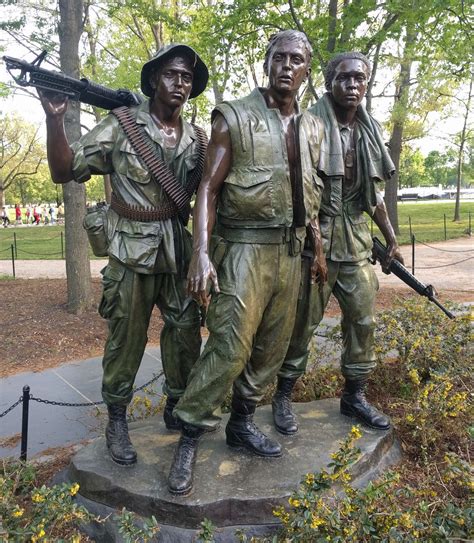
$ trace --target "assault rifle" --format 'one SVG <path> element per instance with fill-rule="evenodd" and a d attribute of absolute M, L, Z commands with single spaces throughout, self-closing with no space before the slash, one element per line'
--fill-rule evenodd
<path fill-rule="evenodd" d="M 425 296 L 432 302 L 438 306 L 450 319 L 454 319 L 456 317 L 435 298 L 435 288 L 431 285 L 426 285 L 422 283 L 413 275 L 408 271 L 406 267 L 397 260 L 393 259 L 389 267 L 389 271 L 395 275 L 420 295 Z M 377 237 L 373 237 L 373 252 L 374 264 L 377 260 L 382 263 L 385 260 L 387 251 L 386 247 L 381 242 Z"/>
<path fill-rule="evenodd" d="M 110 110 L 122 106 L 130 106 L 139 105 L 143 100 L 141 96 L 126 89 L 114 90 L 92 82 L 85 78 L 79 80 L 62 73 L 41 68 L 40 65 L 46 56 L 48 51 L 43 51 L 30 63 L 13 57 L 3 56 L 8 71 L 18 85 L 23 87 L 32 86 L 45 91 L 63 94 L 74 100 L 97 107 Z M 13 74 L 15 70 L 19 70 L 18 74 Z"/>

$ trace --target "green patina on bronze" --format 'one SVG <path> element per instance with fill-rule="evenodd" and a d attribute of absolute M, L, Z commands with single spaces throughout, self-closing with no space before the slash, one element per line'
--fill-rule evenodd
<path fill-rule="evenodd" d="M 341 127 L 337 121 L 329 93 L 325 94 L 309 111 L 321 119 L 325 127 L 325 139 L 321 147 L 321 155 L 318 168 L 324 184 L 319 220 L 324 249 L 328 265 L 328 282 L 322 286 L 311 284 L 309 275 L 310 259 L 303 256 L 303 275 L 294 330 L 286 358 L 278 375 L 284 378 L 298 378 L 305 372 L 308 359 L 309 342 L 322 318 L 331 293 L 337 298 L 342 312 L 343 350 L 341 360 L 342 373 L 348 379 L 365 379 L 375 366 L 374 338 L 375 322 L 375 296 L 378 289 L 378 281 L 372 266 L 368 261 L 372 248 L 372 239 L 364 211 L 372 214 L 376 206 L 377 183 L 390 177 L 394 170 L 393 164 L 384 145 L 378 123 L 370 116 L 362 105 L 358 105 L 354 141 L 356 166 L 353 178 L 348 183 L 345 177 L 343 141 Z"/>
<path fill-rule="evenodd" d="M 103 362 L 104 374 L 102 394 L 107 404 L 127 404 L 131 399 L 134 379 L 146 346 L 148 325 L 154 305 L 158 305 L 164 320 L 164 326 L 160 337 L 163 366 L 166 378 L 164 390 L 170 397 L 179 397 L 184 390 L 190 369 L 200 353 L 200 312 L 196 302 L 186 296 L 185 280 L 192 247 L 191 236 L 178 217 L 166 221 L 142 222 L 125 219 L 109 208 L 107 229 L 109 237 L 108 252 L 110 261 L 103 271 L 103 296 L 100 307 L 101 315 L 109 321 L 109 335 L 105 348 Z M 157 207 L 168 200 L 162 188 L 151 178 L 113 115 L 109 115 L 78 141 L 71 145 L 74 153 L 73 173 L 77 182 L 85 182 L 94 174 L 111 174 L 113 192 L 129 205 L 142 208 Z M 155 144 L 156 152 L 167 163 L 178 181 L 185 184 L 196 165 L 198 151 L 196 137 L 190 124 L 181 120 L 181 136 L 175 149 L 165 148 L 161 132 L 149 113 L 151 104 L 147 101 L 130 111 Z"/>
<path fill-rule="evenodd" d="M 223 115 L 229 127 L 232 145 L 232 167 L 225 181 L 218 203 L 217 232 L 212 241 L 211 256 L 217 272 L 220 292 L 213 294 L 207 317 L 210 336 L 199 361 L 193 369 L 186 389 L 174 412 L 183 422 L 208 429 L 214 428 L 220 420 L 217 411 L 233 383 L 238 396 L 253 402 L 260 400 L 266 387 L 274 378 L 280 366 L 290 338 L 296 307 L 295 303 L 300 283 L 300 258 L 305 236 L 305 227 L 293 228 L 292 191 L 285 138 L 278 110 L 268 109 L 259 89 L 255 89 L 248 97 L 219 105 L 216 109 Z M 321 124 L 312 115 L 304 114 L 296 117 L 297 136 L 300 158 L 306 222 L 318 215 L 322 184 L 315 171 L 320 143 Z"/>

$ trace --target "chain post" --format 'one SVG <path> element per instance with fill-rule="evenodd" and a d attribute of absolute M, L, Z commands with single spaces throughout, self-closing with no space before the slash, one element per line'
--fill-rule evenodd
<path fill-rule="evenodd" d="M 444 214 L 444 238 L 446 242 L 447 239 L 447 229 L 446 214 Z"/>
<path fill-rule="evenodd" d="M 14 231 L 13 236 L 14 240 L 15 254 L 15 258 L 18 258 L 17 243 L 16 231 L 15 233 Z"/>
<path fill-rule="evenodd" d="M 409 229 L 410 237 L 411 239 L 413 235 L 412 228 L 411 216 L 408 217 L 409 225 Z"/>
<path fill-rule="evenodd" d="M 12 268 L 13 272 L 13 277 L 16 278 L 15 261 L 15 255 L 14 246 L 12 243 L 11 248 Z"/>
<path fill-rule="evenodd" d="M 415 235 L 411 235 L 412 249 L 412 275 L 415 275 Z"/>
<path fill-rule="evenodd" d="M 468 230 L 468 235 L 471 236 L 472 236 L 471 217 L 471 211 L 469 211 L 468 218 L 469 223 Z"/>
<path fill-rule="evenodd" d="M 63 231 L 61 231 L 61 258 L 64 259 L 64 246 Z"/>
<path fill-rule="evenodd" d="M 29 407 L 30 393 L 30 388 L 27 384 L 23 387 L 22 412 L 22 425 L 21 440 L 21 444 L 20 461 L 26 461 L 27 457 L 28 430 Z"/>

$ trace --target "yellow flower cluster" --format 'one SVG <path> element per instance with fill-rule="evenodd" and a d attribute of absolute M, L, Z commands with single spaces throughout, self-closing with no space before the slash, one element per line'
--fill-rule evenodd
<path fill-rule="evenodd" d="M 80 487 L 81 486 L 77 483 L 74 483 L 71 487 L 69 491 L 71 496 L 75 496 L 77 493 Z"/>
<path fill-rule="evenodd" d="M 41 503 L 45 501 L 45 497 L 42 495 L 38 493 L 34 493 L 32 496 L 32 501 L 35 503 Z"/>
<path fill-rule="evenodd" d="M 301 505 L 299 500 L 292 497 L 290 497 L 288 501 L 290 505 L 291 506 L 297 508 Z"/>
<path fill-rule="evenodd" d="M 362 434 L 359 426 L 352 426 L 351 431 L 351 437 L 354 439 L 360 439 L 362 436 Z"/>
<path fill-rule="evenodd" d="M 325 524 L 325 520 L 322 518 L 312 513 L 311 516 L 311 525 L 310 525 L 312 529 L 316 529 L 320 526 Z"/>
<path fill-rule="evenodd" d="M 418 385 L 416 386 L 420 385 L 421 381 L 417 369 L 414 368 L 409 371 L 408 375 L 413 384 Z"/>
<path fill-rule="evenodd" d="M 18 508 L 12 513 L 13 515 L 13 517 L 18 518 L 22 517 L 24 513 L 24 509 L 20 508 Z"/>

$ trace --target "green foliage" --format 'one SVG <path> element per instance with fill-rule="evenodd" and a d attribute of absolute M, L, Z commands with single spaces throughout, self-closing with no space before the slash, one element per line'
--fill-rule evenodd
<path fill-rule="evenodd" d="M 81 541 L 81 535 L 78 529 L 78 524 L 96 519 L 86 509 L 76 503 L 75 496 L 79 489 L 79 484 L 62 484 L 49 487 L 44 486 L 36 487 L 36 469 L 27 464 L 4 461 L 0 473 L 0 527 L 3 526 L 2 541 L 8 542 L 25 541 L 35 542 L 58 541 L 61 537 L 75 543 Z"/>
<path fill-rule="evenodd" d="M 361 433 L 356 426 L 332 457 L 328 470 L 306 474 L 299 487 L 289 498 L 288 506 L 274 511 L 282 524 L 282 533 L 270 539 L 248 538 L 239 533 L 240 541 L 283 543 L 309 542 L 370 543 L 380 542 L 391 543 L 437 542 L 470 540 L 474 529 L 474 510 L 469 498 L 473 490 L 474 473 L 469 456 L 473 433 L 473 407 L 472 402 L 473 380 L 471 369 L 472 347 L 470 343 L 472 324 L 467 314 L 451 321 L 428 302 L 419 299 L 397 301 L 393 310 L 384 312 L 379 316 L 377 329 L 378 365 L 369 390 L 384 412 L 390 414 L 405 453 L 404 463 L 361 489 L 351 487 L 351 465 L 357 460 L 358 452 L 354 445 Z M 332 338 L 339 345 L 341 338 L 337 329 Z M 317 393 L 312 398 L 308 396 L 307 400 L 319 398 Z"/>
<path fill-rule="evenodd" d="M 122 537 L 125 543 L 146 543 L 152 539 L 159 531 L 159 526 L 154 516 L 151 516 L 151 518 L 140 521 L 137 518 L 135 514 L 123 508 L 120 515 L 116 515 L 114 519 L 118 526 L 118 530 Z M 137 525 L 141 523 L 141 527 Z"/>
<path fill-rule="evenodd" d="M 470 439 L 468 429 L 473 414 L 472 391 L 473 382 L 470 367 L 472 348 L 470 344 L 472 329 L 468 315 L 459 315 L 452 321 L 427 301 L 419 298 L 411 301 L 400 300 L 392 311 L 381 313 L 377 325 L 377 339 L 379 363 L 374 375 L 374 389 L 382 396 L 390 389 L 391 396 L 388 408 L 394 411 L 394 420 L 403 436 L 405 448 L 413 457 L 427 465 L 435 459 L 455 450 L 467 450 Z"/>
<path fill-rule="evenodd" d="M 407 145 L 403 147 L 400 159 L 399 186 L 404 187 L 415 187 L 429 185 L 429 180 L 425 170 L 425 160 L 421 152 L 417 149 L 413 149 Z"/>
<path fill-rule="evenodd" d="M 197 535 L 196 542 L 199 543 L 214 543 L 214 536 L 216 527 L 209 519 L 205 518 L 200 524 L 200 528 Z"/>

